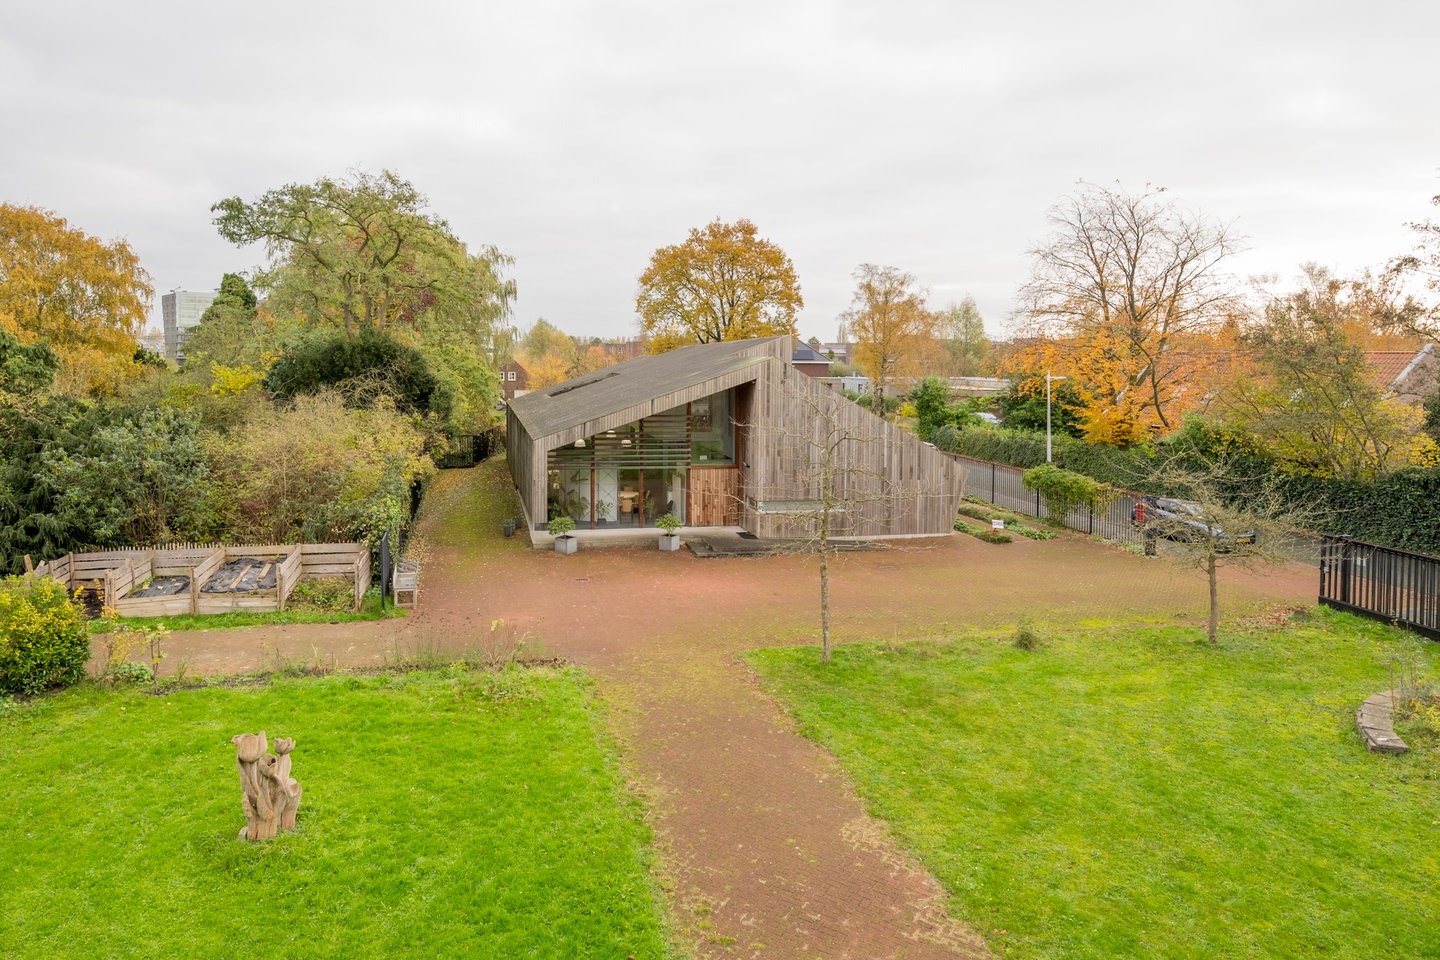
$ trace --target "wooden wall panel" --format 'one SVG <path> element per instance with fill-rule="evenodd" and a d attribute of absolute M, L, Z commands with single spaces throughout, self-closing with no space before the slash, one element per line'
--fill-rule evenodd
<path fill-rule="evenodd" d="M 823 457 L 817 444 L 824 442 L 835 449 L 836 492 L 845 503 L 843 512 L 832 516 L 836 537 L 873 537 L 949 534 L 964 493 L 964 472 L 949 457 L 845 398 L 843 394 L 796 371 L 788 363 L 774 359 L 757 382 L 750 405 L 748 475 L 745 479 L 742 524 L 761 537 L 810 535 L 797 528 L 797 518 L 756 511 L 755 502 L 786 500 L 817 500 L 820 492 L 815 478 Z"/>
<path fill-rule="evenodd" d="M 688 472 L 688 511 L 686 526 L 733 526 L 739 524 L 740 470 L 734 466 L 715 467 L 691 467 Z"/>

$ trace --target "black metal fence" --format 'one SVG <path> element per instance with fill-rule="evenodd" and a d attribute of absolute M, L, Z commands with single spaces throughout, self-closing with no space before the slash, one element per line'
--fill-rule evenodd
<path fill-rule="evenodd" d="M 1430 638 L 1440 640 L 1440 557 L 1357 541 L 1346 537 L 1326 536 L 1321 552 L 1319 600 L 1325 605 L 1407 628 Z"/>
<path fill-rule="evenodd" d="M 436 461 L 438 467 L 442 469 L 473 467 L 487 459 L 500 448 L 499 432 L 493 430 L 485 433 L 473 435 L 459 435 L 451 444 L 445 455 Z"/>
<path fill-rule="evenodd" d="M 966 471 L 966 495 L 989 502 L 1027 516 L 1048 517 L 1048 507 L 1040 494 L 1025 487 L 1022 480 L 1025 469 L 950 453 Z M 1143 494 L 1113 487 L 1113 496 L 1099 508 L 1077 507 L 1065 517 L 1064 524 L 1068 528 L 1112 542 L 1144 547 L 1142 530 L 1133 523 L 1133 507 Z M 1285 551 L 1295 561 L 1314 565 L 1319 562 L 1320 543 L 1317 536 L 1296 531 L 1284 544 Z"/>
<path fill-rule="evenodd" d="M 1048 507 L 1040 494 L 1025 487 L 1022 481 L 1024 469 L 958 455 L 952 455 L 966 471 L 966 495 L 985 500 L 1024 515 L 1035 517 L 1048 516 Z M 1142 494 L 1118 489 L 1115 496 L 1097 510 L 1088 506 L 1073 509 L 1065 518 L 1064 525 L 1069 528 L 1113 542 L 1142 545 L 1141 531 L 1132 523 L 1133 507 Z"/>

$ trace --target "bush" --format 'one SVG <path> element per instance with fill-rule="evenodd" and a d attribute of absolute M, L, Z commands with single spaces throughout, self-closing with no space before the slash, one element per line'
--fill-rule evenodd
<path fill-rule="evenodd" d="M 574 520 L 567 516 L 560 516 L 549 521 L 548 526 L 548 532 L 553 536 L 558 537 L 566 535 L 575 529 L 576 524 Z"/>
<path fill-rule="evenodd" d="M 51 688 L 71 685 L 82 678 L 90 652 L 89 634 L 79 611 L 59 581 L 41 577 L 12 577 L 0 580 L 0 694 L 32 695 Z"/>
<path fill-rule="evenodd" d="M 383 531 L 408 522 L 412 491 L 431 476 L 436 468 L 425 450 L 426 438 L 413 421 L 385 399 L 363 409 L 350 408 L 334 393 L 298 396 L 292 405 L 281 408 L 268 405 L 235 431 L 206 435 L 206 452 L 220 489 L 225 490 L 226 527 L 235 541 L 267 542 L 324 541 L 354 538 L 377 542 Z"/>
<path fill-rule="evenodd" d="M 659 518 L 656 522 L 656 525 L 667 534 L 673 534 L 683 526 L 682 521 L 673 514 L 667 513 Z"/>
<path fill-rule="evenodd" d="M 364 406 L 380 395 L 389 396 L 397 408 L 408 413 L 433 413 L 443 420 L 449 419 L 453 401 L 450 386 L 437 379 L 421 352 L 380 331 L 364 330 L 353 337 L 338 333 L 311 337 L 289 350 L 273 363 L 265 377 L 265 389 L 278 400 L 287 401 L 301 394 L 314 394 L 333 387 L 342 390 L 354 405 Z"/>
<path fill-rule="evenodd" d="M 1082 506 L 1097 508 L 1107 500 L 1111 492 L 1109 488 L 1089 477 L 1059 468 L 1052 464 L 1043 464 L 1026 471 L 1022 476 L 1022 481 L 1026 488 L 1036 491 L 1045 499 L 1049 518 L 1061 523 L 1071 511 Z"/>
<path fill-rule="evenodd" d="M 978 527 L 957 519 L 954 524 L 954 529 L 988 543 L 997 544 L 1013 543 L 1013 537 L 1004 532 L 995 530 L 989 527 Z"/>

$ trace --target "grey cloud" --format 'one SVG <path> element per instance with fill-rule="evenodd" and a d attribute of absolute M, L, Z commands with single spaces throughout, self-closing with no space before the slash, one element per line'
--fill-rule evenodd
<path fill-rule="evenodd" d="M 232 249 L 214 234 L 207 207 L 217 199 L 359 166 L 396 169 L 416 182 L 468 242 L 493 243 L 515 255 L 521 323 L 542 315 L 579 334 L 629 332 L 634 281 L 650 252 L 712 217 L 749 217 L 796 259 L 807 299 L 802 331 L 828 337 L 850 297 L 850 273 L 858 262 L 893 263 L 915 272 L 940 304 L 972 292 L 997 331 L 1026 272 L 1025 250 L 1045 235 L 1044 211 L 1078 179 L 1165 184 L 1179 201 L 1235 223 L 1251 240 L 1237 271 L 1290 273 L 1305 258 L 1353 269 L 1380 263 L 1409 245 L 1402 221 L 1427 215 L 1427 197 L 1439 191 L 1440 139 L 1430 48 L 1440 17 L 1433 4 L 1081 4 L 825 3 L 251 4 L 242 10 L 165 1 L 137 7 L 63 2 L 10 10 L 0 31 L 0 198 L 52 207 L 95 234 L 129 236 L 161 288 L 214 286 L 221 272 L 254 265 L 260 251 Z"/>

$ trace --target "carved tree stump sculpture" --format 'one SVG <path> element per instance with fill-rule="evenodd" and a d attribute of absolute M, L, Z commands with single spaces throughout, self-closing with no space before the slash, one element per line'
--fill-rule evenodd
<path fill-rule="evenodd" d="M 242 789 L 242 807 L 247 823 L 238 836 L 243 839 L 258 840 L 274 837 L 278 832 L 294 830 L 302 792 L 301 784 L 290 777 L 292 751 L 295 744 L 294 739 L 276 738 L 274 755 L 267 753 L 266 733 L 262 730 L 259 734 L 237 735 L 231 739 L 237 749 L 237 761 Z"/>

